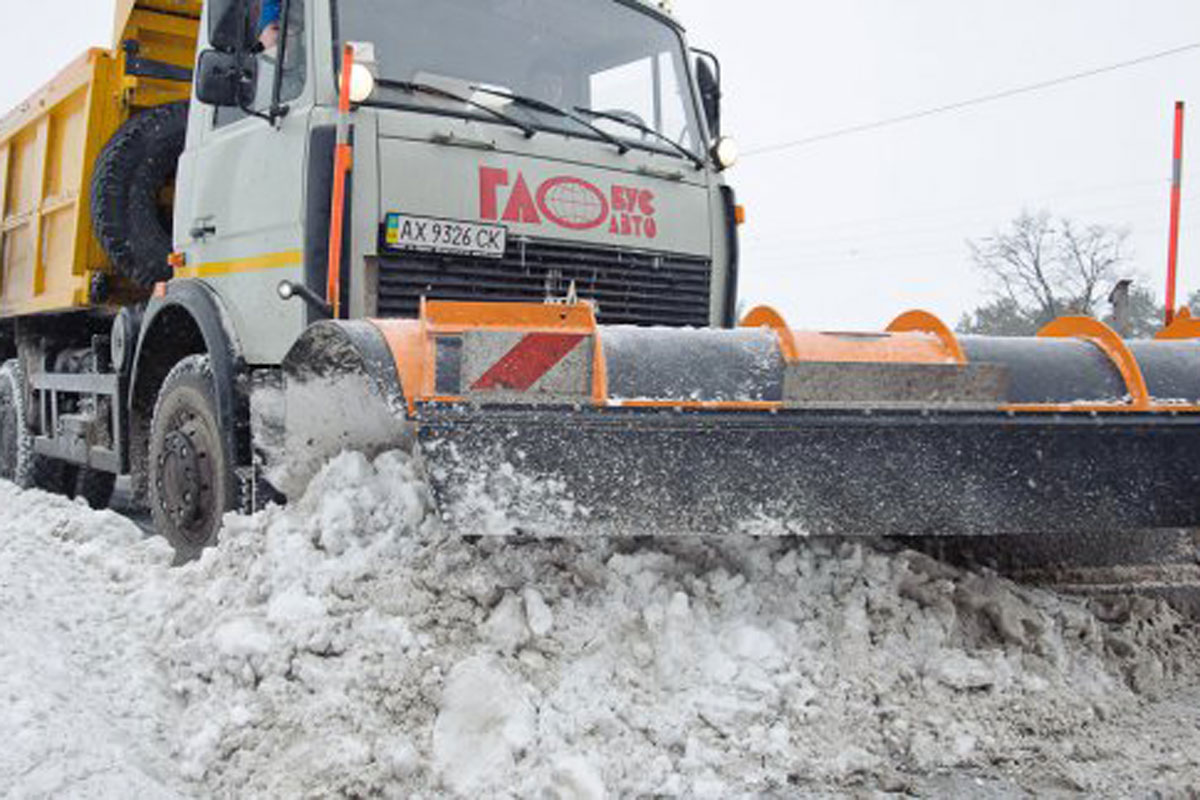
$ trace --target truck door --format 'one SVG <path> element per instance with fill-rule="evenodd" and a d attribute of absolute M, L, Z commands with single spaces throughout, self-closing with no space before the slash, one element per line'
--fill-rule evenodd
<path fill-rule="evenodd" d="M 237 108 L 217 108 L 194 103 L 189 124 L 188 147 L 180 165 L 181 185 L 189 195 L 177 207 L 175 222 L 176 249 L 186 255 L 186 264 L 178 276 L 204 280 L 222 297 L 234 323 L 247 361 L 253 364 L 278 364 L 305 325 L 303 304 L 282 302 L 275 291 L 281 280 L 299 280 L 302 272 L 303 224 L 303 169 L 312 104 L 313 82 L 310 78 L 308 4 L 303 0 L 290 0 L 280 100 L 289 110 L 273 124 Z M 277 45 L 257 54 L 257 90 L 249 109 L 260 114 L 269 114 L 280 49 Z"/>

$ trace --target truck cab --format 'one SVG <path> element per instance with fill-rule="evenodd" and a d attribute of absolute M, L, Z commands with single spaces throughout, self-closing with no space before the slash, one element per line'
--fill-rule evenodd
<path fill-rule="evenodd" d="M 601 323 L 699 327 L 732 324 L 735 311 L 736 234 L 733 196 L 722 180 L 717 75 L 714 59 L 689 52 L 681 26 L 659 6 L 633 0 L 402 0 L 283 0 L 278 40 L 263 48 L 257 2 L 209 0 L 204 13 L 195 90 L 174 203 L 175 280 L 201 280 L 216 293 L 226 309 L 247 364 L 278 365 L 305 327 L 329 312 L 303 296 L 327 298 L 334 154 L 338 136 L 339 81 L 346 45 L 353 51 L 352 112 L 346 121 L 354 161 L 346 192 L 339 315 L 346 318 L 415 317 L 423 300 L 541 301 L 572 296 L 593 302 Z M 276 289 L 285 281 L 308 291 L 281 298 Z"/>

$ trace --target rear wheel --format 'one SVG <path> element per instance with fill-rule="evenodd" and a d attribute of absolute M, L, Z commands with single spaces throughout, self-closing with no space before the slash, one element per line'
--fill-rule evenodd
<path fill-rule="evenodd" d="M 29 410 L 26 398 L 25 370 L 16 359 L 5 362 L 0 368 L 0 478 L 11 482 L 22 488 L 37 488 L 58 493 L 65 493 L 65 464 L 35 454 L 33 446 L 33 436 L 29 424 Z"/>
<path fill-rule="evenodd" d="M 215 544 L 224 513 L 236 507 L 236 483 L 230 454 L 218 418 L 215 383 L 206 357 L 190 356 L 175 366 L 165 380 L 159 394 L 151 425 L 149 456 L 151 510 L 156 529 L 174 546 L 179 563 L 196 558 L 207 547 Z"/>
<path fill-rule="evenodd" d="M 21 389 L 17 361 L 9 361 L 0 368 L 0 478 L 19 485 L 23 484 L 23 462 L 26 457 L 22 451 L 31 445 L 23 434 L 24 428 L 24 414 L 18 400 Z"/>

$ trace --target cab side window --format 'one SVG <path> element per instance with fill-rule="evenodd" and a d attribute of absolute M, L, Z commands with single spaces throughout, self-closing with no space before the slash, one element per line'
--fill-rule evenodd
<path fill-rule="evenodd" d="M 249 51 L 260 50 L 252 56 L 256 65 L 256 91 L 249 107 L 252 111 L 264 113 L 270 110 L 281 51 L 283 60 L 279 100 L 284 103 L 294 100 L 304 92 L 307 74 L 307 38 L 305 34 L 305 0 L 286 0 L 286 20 L 273 18 L 283 1 L 273 3 L 269 0 L 251 0 L 248 10 L 251 23 L 247 29 L 254 31 L 254 39 L 246 44 Z M 237 108 L 218 108 L 214 118 L 214 127 L 218 128 L 248 117 L 247 113 Z M 286 29 L 286 40 L 283 34 Z"/>

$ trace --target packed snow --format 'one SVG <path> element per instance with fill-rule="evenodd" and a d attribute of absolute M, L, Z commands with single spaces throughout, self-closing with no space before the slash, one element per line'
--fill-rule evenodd
<path fill-rule="evenodd" d="M 1083 601 L 948 567 L 923 555 L 842 543 L 745 536 L 640 540 L 509 539 L 447 529 L 437 520 L 418 464 L 402 453 L 375 458 L 346 453 L 327 466 L 295 504 L 227 520 L 222 544 L 188 567 L 171 568 L 168 547 L 118 515 L 0 483 L 0 742 L 0 795 L 22 797 L 332 796 L 601 798 L 631 796 L 716 797 L 873 792 L 964 794 L 1197 792 L 1200 788 L 1200 666 L 1192 625 L 1161 604 L 1141 599 L 1096 613 Z"/>

